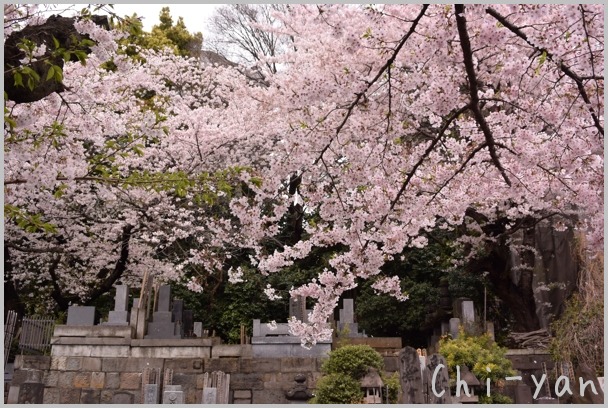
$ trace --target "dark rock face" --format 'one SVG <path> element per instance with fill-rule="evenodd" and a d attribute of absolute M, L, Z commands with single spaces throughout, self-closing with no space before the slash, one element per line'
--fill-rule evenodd
<path fill-rule="evenodd" d="M 74 27 L 75 17 L 70 18 L 54 15 L 41 25 L 29 26 L 20 31 L 14 32 L 6 39 L 4 46 L 4 53 L 5 57 L 4 64 L 4 89 L 9 99 L 17 103 L 26 103 L 40 100 L 54 92 L 60 93 L 65 90 L 64 84 L 53 79 L 45 80 L 50 67 L 50 63 L 63 68 L 64 60 L 60 55 L 53 56 L 54 44 L 54 37 L 59 43 L 61 48 L 67 49 L 80 49 L 88 54 L 91 52 L 90 48 L 78 46 L 82 39 L 87 37 L 80 34 Z M 27 86 L 25 77 L 23 82 L 25 86 L 15 86 L 14 74 L 16 68 L 22 65 L 21 60 L 26 57 L 25 52 L 18 45 L 25 39 L 32 41 L 39 46 L 46 44 L 46 54 L 28 66 L 40 76 L 40 81 L 31 91 Z M 91 19 L 99 26 L 109 29 L 108 16 L 92 16 Z M 78 59 L 73 53 L 70 59 L 77 63 Z"/>
<path fill-rule="evenodd" d="M 548 328 L 550 323 L 554 316 L 560 316 L 565 308 L 565 302 L 577 287 L 579 266 L 574 252 L 575 239 L 572 229 L 564 231 L 557 231 L 549 225 L 536 225 L 534 238 L 537 254 L 535 258 L 534 270 L 535 274 L 533 285 L 535 289 L 536 312 L 541 328 Z"/>
<path fill-rule="evenodd" d="M 509 236 L 511 244 L 503 242 L 491 246 L 486 256 L 470 265 L 475 270 L 489 272 L 489 278 L 495 293 L 506 305 L 515 319 L 514 331 L 525 332 L 533 331 L 543 328 L 547 329 L 552 319 L 559 317 L 565 307 L 565 302 L 577 287 L 579 266 L 574 249 L 575 241 L 574 234 L 571 228 L 561 231 L 557 230 L 550 221 L 545 220 L 522 228 Z"/>

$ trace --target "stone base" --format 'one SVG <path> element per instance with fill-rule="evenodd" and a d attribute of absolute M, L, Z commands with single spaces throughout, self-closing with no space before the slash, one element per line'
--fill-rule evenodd
<path fill-rule="evenodd" d="M 124 326 L 129 325 L 129 313 L 126 311 L 110 311 L 107 322 L 102 323 L 103 325 L 107 325 Z"/>
<path fill-rule="evenodd" d="M 254 358 L 259 357 L 327 357 L 331 349 L 331 341 L 319 342 L 309 350 L 301 346 L 300 338 L 296 337 L 252 337 L 251 341 L 252 355 Z"/>
<path fill-rule="evenodd" d="M 175 334 L 176 330 L 175 323 L 169 322 L 148 322 L 148 334 L 143 337 L 146 339 L 180 339 L 182 338 L 181 334 Z"/>

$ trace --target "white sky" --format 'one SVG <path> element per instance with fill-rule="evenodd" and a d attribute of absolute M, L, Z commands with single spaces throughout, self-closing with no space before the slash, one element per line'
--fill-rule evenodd
<path fill-rule="evenodd" d="M 213 12 L 213 10 L 222 4 L 114 4 L 114 12 L 120 16 L 126 15 L 131 16 L 134 12 L 139 16 L 144 17 L 142 21 L 145 31 L 150 31 L 153 25 L 159 24 L 159 16 L 160 12 L 163 7 L 168 7 L 175 23 L 181 16 L 189 32 L 202 32 L 204 38 L 208 31 L 206 28 L 206 22 Z"/>

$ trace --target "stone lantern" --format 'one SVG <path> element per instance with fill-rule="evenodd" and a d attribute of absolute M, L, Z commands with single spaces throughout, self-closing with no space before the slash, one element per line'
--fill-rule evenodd
<path fill-rule="evenodd" d="M 360 380 L 361 387 L 364 392 L 364 403 L 369 404 L 382 404 L 382 389 L 384 384 L 377 370 L 373 368 L 369 368 L 367 374 Z"/>
<path fill-rule="evenodd" d="M 469 392 L 470 396 L 467 396 L 463 389 L 461 389 L 460 397 L 455 398 L 458 402 L 462 404 L 471 403 L 479 403 L 479 396 L 474 393 L 477 391 L 481 385 L 480 381 L 476 378 L 474 374 L 469 370 L 467 366 L 461 366 L 460 369 L 460 379 L 467 385 Z"/>
<path fill-rule="evenodd" d="M 290 400 L 299 401 L 306 401 L 310 399 L 313 395 L 308 389 L 306 383 L 307 379 L 306 375 L 299 373 L 301 374 L 296 374 L 294 378 L 295 384 L 293 388 L 285 392 L 286 399 Z"/>

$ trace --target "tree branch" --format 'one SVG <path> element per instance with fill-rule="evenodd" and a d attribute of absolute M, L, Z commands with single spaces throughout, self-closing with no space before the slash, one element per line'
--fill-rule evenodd
<path fill-rule="evenodd" d="M 473 54 L 466 24 L 466 19 L 464 15 L 465 6 L 461 4 L 455 4 L 456 20 L 461 46 L 463 53 L 465 67 L 468 78 L 471 104 L 470 106 L 476 120 L 485 137 L 489 152 L 493 162 L 501 174 L 507 185 L 511 186 L 511 182 L 508 177 L 497 155 L 495 142 L 490 128 L 483 115 L 479 106 L 478 85 L 473 60 Z"/>
<path fill-rule="evenodd" d="M 35 253 L 40 253 L 38 254 L 47 253 L 65 253 L 64 249 L 61 247 L 36 248 L 31 248 L 25 247 L 5 240 L 5 247 L 14 249 L 20 252 Z"/>
<path fill-rule="evenodd" d="M 122 275 L 125 272 L 129 256 L 129 244 L 134 226 L 128 225 L 123 228 L 121 240 L 121 249 L 119 258 L 112 273 L 94 290 L 90 293 L 87 303 L 89 303 L 95 300 L 102 295 L 111 290 L 111 289 L 114 284 Z"/>
<path fill-rule="evenodd" d="M 395 60 L 400 51 L 410 37 L 414 32 L 419 22 L 424 15 L 429 6 L 424 4 L 421 10 L 417 17 L 413 20 L 412 25 L 408 31 L 403 37 L 394 51 L 392 55 L 381 68 L 373 79 L 367 83 L 367 87 L 361 92 L 356 94 L 356 98 L 346 109 L 347 111 L 342 121 L 336 129 L 335 137 L 340 133 L 348 120 L 354 108 L 361 100 L 372 85 L 383 75 L 386 70 L 388 70 Z M 334 139 L 333 137 L 326 146 L 321 151 L 319 156 L 312 164 L 316 165 L 324 154 L 329 148 Z"/>
<path fill-rule="evenodd" d="M 556 64 L 563 73 L 575 82 L 582 98 L 589 110 L 595 126 L 603 137 L 604 133 L 604 129 L 600 122 L 598 117 L 591 106 L 591 103 L 583 84 L 583 79 L 575 73 L 566 65 L 562 62 L 556 61 L 552 53 L 543 47 L 539 47 L 531 43 L 526 34 L 517 27 L 509 22 L 506 18 L 490 7 L 488 7 L 485 12 L 492 16 L 512 32 L 538 51 L 545 54 L 547 58 Z"/>

